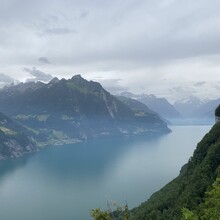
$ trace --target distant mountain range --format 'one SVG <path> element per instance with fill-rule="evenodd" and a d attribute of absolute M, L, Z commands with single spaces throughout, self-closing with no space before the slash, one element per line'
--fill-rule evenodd
<path fill-rule="evenodd" d="M 167 99 L 163 98 L 159 98 L 154 95 L 145 95 L 147 94 L 136 95 L 132 93 L 128 92 L 123 92 L 119 94 L 121 95 L 119 96 L 123 96 L 131 98 L 136 100 L 144 104 L 150 109 L 158 114 L 163 118 L 164 118 L 174 124 L 178 123 L 181 119 L 182 121 L 182 117 L 180 114 L 175 108 L 172 104 L 169 103 Z"/>
<path fill-rule="evenodd" d="M 185 117 L 186 121 L 188 120 L 190 122 L 196 124 L 213 124 L 215 121 L 214 113 L 216 108 L 220 103 L 220 97 L 219 99 L 211 100 L 202 100 L 192 96 L 187 99 L 174 103 L 174 107 Z"/>
<path fill-rule="evenodd" d="M 202 106 L 204 104 L 208 101 L 206 100 L 202 100 L 194 96 L 191 96 L 186 98 L 175 102 L 173 106 L 174 106 L 179 113 L 185 118 L 190 118 L 192 117 L 192 113 Z"/>
<path fill-rule="evenodd" d="M 97 137 L 112 135 L 126 135 L 157 134 L 171 132 L 167 125 L 158 115 L 151 111 L 145 111 L 141 108 L 135 109 L 103 89 L 100 83 L 85 80 L 79 75 L 74 75 L 70 80 L 63 79 L 59 80 L 55 78 L 48 83 L 36 82 L 31 82 L 8 86 L 0 91 L 0 110 L 22 125 L 28 130 L 29 136 L 34 138 L 39 146 L 72 143 Z"/>
<path fill-rule="evenodd" d="M 198 119 L 202 118 L 205 121 L 212 123 L 214 123 L 215 119 L 214 114 L 216 108 L 220 103 L 220 98 L 215 100 L 210 100 L 205 103 L 198 108 L 192 112 L 192 117 Z"/>
<path fill-rule="evenodd" d="M 129 92 L 123 92 L 118 95 L 120 96 L 129 97 L 144 104 L 151 110 L 161 116 L 162 119 L 173 124 L 186 124 L 184 125 L 193 124 L 213 124 L 215 121 L 214 113 L 215 109 L 220 103 L 220 98 L 215 100 L 200 99 L 194 96 L 191 96 L 187 98 L 177 101 L 172 105 L 169 101 L 164 98 L 159 98 L 154 95 L 149 95 L 143 94 L 139 95 L 133 94 Z"/>

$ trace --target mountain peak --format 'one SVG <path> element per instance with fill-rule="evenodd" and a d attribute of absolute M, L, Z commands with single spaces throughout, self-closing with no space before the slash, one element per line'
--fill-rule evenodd
<path fill-rule="evenodd" d="M 72 80 L 86 80 L 80 75 L 82 74 L 78 74 L 74 75 L 71 79 Z"/>
<path fill-rule="evenodd" d="M 54 84 L 60 81 L 59 80 L 57 77 L 55 77 L 48 83 L 50 84 Z"/>
<path fill-rule="evenodd" d="M 92 81 L 88 81 L 79 75 L 75 75 L 70 79 L 60 79 L 62 80 L 55 79 L 48 84 L 44 84 L 36 89 L 33 89 L 33 86 L 27 86 L 27 89 L 19 88 L 12 92 L 8 92 L 0 91 L 0 111 L 6 113 L 21 124 L 39 132 L 30 134 L 43 145 L 50 143 L 57 143 L 57 138 L 53 131 L 59 131 L 61 135 L 60 142 L 67 143 L 64 141 L 83 140 L 90 138 L 106 135 L 129 135 L 151 133 L 157 134 L 170 132 L 165 123 L 156 115 L 150 112 L 144 113 L 135 111 L 112 95 L 103 88 L 100 83 Z"/>

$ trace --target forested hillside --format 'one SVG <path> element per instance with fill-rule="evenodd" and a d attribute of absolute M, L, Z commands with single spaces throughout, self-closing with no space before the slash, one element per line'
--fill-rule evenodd
<path fill-rule="evenodd" d="M 213 127 L 209 133 L 205 135 L 205 136 L 198 145 L 193 155 L 189 160 L 187 164 L 183 166 L 178 177 L 172 181 L 159 191 L 153 194 L 149 200 L 138 207 L 132 210 L 131 220 L 135 220 L 155 220 L 177 220 L 181 219 L 182 214 L 181 211 L 183 207 L 193 210 L 197 208 L 200 203 L 202 203 L 205 195 L 205 192 L 210 190 L 211 187 L 216 178 L 220 176 L 220 123 L 216 123 Z"/>

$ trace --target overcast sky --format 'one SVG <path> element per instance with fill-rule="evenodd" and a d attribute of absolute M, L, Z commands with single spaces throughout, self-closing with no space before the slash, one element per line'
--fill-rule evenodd
<path fill-rule="evenodd" d="M 159 96 L 164 96 L 172 100 L 183 98 L 189 95 L 214 98 L 219 96 L 220 82 L 220 0 L 214 0 L 77 0 L 0 0 L 0 81 L 10 81 L 14 78 L 20 81 L 34 79 L 46 80 L 54 76 L 67 78 L 79 73 L 85 78 L 100 81 L 108 89 L 115 92 L 126 90 L 137 93 L 153 93 Z"/>

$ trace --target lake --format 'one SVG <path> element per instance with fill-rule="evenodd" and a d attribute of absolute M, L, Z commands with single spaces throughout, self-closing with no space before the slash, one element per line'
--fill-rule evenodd
<path fill-rule="evenodd" d="M 150 138 L 145 137 L 127 138 L 109 138 L 89 141 L 84 143 L 46 148 L 36 153 L 17 159 L 0 162 L 0 219 L 5 220 L 86 220 L 91 219 L 89 216 L 89 210 L 98 207 L 107 208 L 106 203 L 113 201 L 125 206 L 126 201 L 131 209 L 149 198 L 151 194 L 159 189 L 179 174 L 181 166 L 185 164 L 193 153 L 197 143 L 210 130 L 211 126 L 171 126 L 172 133 L 158 137 Z"/>

